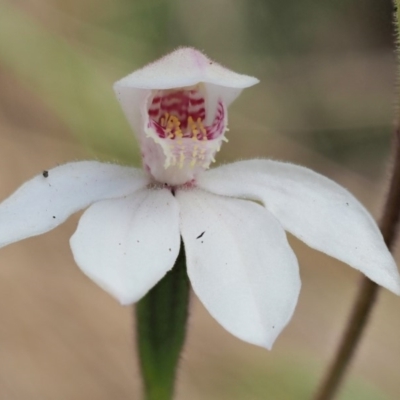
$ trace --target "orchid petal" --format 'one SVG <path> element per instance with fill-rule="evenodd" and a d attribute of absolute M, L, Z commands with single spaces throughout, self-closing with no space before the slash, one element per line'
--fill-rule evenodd
<path fill-rule="evenodd" d="M 101 287 L 115 297 L 123 304 L 130 304 L 140 299 L 172 268 L 179 252 L 180 243 L 179 222 L 179 211 L 177 202 L 168 189 L 144 189 L 130 196 L 120 199 L 107 200 L 96 203 L 87 209 L 81 218 L 77 229 L 70 241 L 72 251 L 76 262 L 83 272 Z"/>
<path fill-rule="evenodd" d="M 0 247 L 26 238 L 44 233 L 56 227 L 62 223 L 72 214 L 96 201 L 130 194 L 147 184 L 147 179 L 141 171 L 131 168 L 91 161 L 82 161 L 59 166 L 35 177 L 23 185 L 13 194 L 0 204 Z"/>
<path fill-rule="evenodd" d="M 199 177 L 198 186 L 217 194 L 252 199 L 263 202 L 269 211 L 278 218 L 284 228 L 312 247 L 340 260 L 359 270 L 372 280 L 395 293 L 400 295 L 400 277 L 395 263 L 374 220 L 365 208 L 345 189 L 331 180 L 306 168 L 286 163 L 268 160 L 250 160 L 223 166 L 210 171 Z"/>
<path fill-rule="evenodd" d="M 259 82 L 256 78 L 249 76 L 236 73 L 211 60 L 198 50 L 191 48 L 180 48 L 148 65 L 136 71 L 116 82 L 116 87 L 126 87 L 151 90 L 158 89 L 167 89 L 183 87 L 194 85 L 200 82 L 210 83 L 218 86 L 222 86 L 231 88 L 242 89 L 249 87 Z"/>
<path fill-rule="evenodd" d="M 186 251 L 188 274 L 194 291 L 213 317 L 228 331 L 242 340 L 271 349 L 274 341 L 290 319 L 296 305 L 301 284 L 299 276 L 297 260 L 287 241 L 285 233 L 277 220 L 263 207 L 253 202 L 217 196 L 201 190 L 194 189 L 186 191 L 178 191 L 176 195 L 181 209 L 181 231 Z"/>

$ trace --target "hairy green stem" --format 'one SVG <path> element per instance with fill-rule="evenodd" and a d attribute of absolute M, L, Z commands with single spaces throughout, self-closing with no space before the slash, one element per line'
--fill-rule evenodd
<path fill-rule="evenodd" d="M 189 281 L 187 275 L 185 253 L 183 243 L 181 243 L 181 249 L 174 267 L 165 276 L 136 306 L 137 336 L 140 364 L 144 385 L 144 396 L 146 400 L 173 400 L 175 379 L 177 367 L 185 339 L 190 291 Z"/>
<path fill-rule="evenodd" d="M 343 379 L 347 368 L 365 330 L 379 291 L 379 286 L 364 276 L 346 328 L 334 360 L 323 381 L 315 397 L 315 400 L 329 400 L 333 399 L 338 390 Z M 390 250 L 393 248 L 397 235 L 400 216 L 400 127 L 395 132 L 393 140 L 393 147 L 394 159 L 389 189 L 380 224 L 380 228 L 385 241 Z"/>

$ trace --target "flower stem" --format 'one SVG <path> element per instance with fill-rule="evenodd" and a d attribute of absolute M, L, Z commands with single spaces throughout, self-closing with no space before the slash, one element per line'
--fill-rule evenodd
<path fill-rule="evenodd" d="M 187 275 L 185 253 L 183 243 L 181 243 L 181 249 L 175 265 L 155 287 L 136 305 L 137 339 L 141 370 L 144 384 L 145 400 L 173 400 L 175 377 L 180 355 L 185 339 L 190 289 Z"/>
<path fill-rule="evenodd" d="M 365 329 L 367 324 L 379 290 L 379 286 L 364 276 L 346 328 L 334 360 L 314 399 L 317 400 L 328 400 L 333 399 L 343 379 L 348 366 Z M 393 146 L 394 159 L 389 189 L 380 224 L 380 228 L 384 239 L 389 249 L 392 249 L 397 236 L 397 229 L 400 218 L 400 127 L 394 131 Z"/>

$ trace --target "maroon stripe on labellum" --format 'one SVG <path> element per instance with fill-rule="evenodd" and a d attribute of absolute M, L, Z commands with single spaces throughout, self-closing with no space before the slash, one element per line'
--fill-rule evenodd
<path fill-rule="evenodd" d="M 157 117 L 159 114 L 159 109 L 148 109 L 150 110 L 148 112 L 149 116 L 153 117 Z"/>
<path fill-rule="evenodd" d="M 161 125 L 156 122 L 152 120 L 150 120 L 149 123 L 149 128 L 150 128 L 154 129 L 159 137 L 164 139 L 165 137 L 166 139 L 166 133 L 164 129 Z"/>
<path fill-rule="evenodd" d="M 202 107 L 197 109 L 195 108 L 191 108 L 189 114 L 204 114 L 205 116 L 205 109 L 206 108 Z"/>
<path fill-rule="evenodd" d="M 189 98 L 189 102 L 191 106 L 196 105 L 204 104 L 204 99 L 202 98 L 197 99 L 191 98 Z"/>
<path fill-rule="evenodd" d="M 201 113 L 205 114 L 205 109 L 202 107 L 190 107 L 188 111 L 189 114 L 203 114 Z"/>
<path fill-rule="evenodd" d="M 176 111 L 180 112 L 183 110 L 188 110 L 188 108 L 186 105 L 182 104 L 174 104 L 172 105 L 162 105 L 162 107 L 160 109 L 163 115 L 165 113 L 163 112 L 173 113 L 171 112 L 176 110 Z"/>
<path fill-rule="evenodd" d="M 169 93 L 163 96 L 162 97 L 163 100 L 167 99 L 167 100 L 175 98 L 186 97 L 187 97 L 186 92 L 184 91 L 178 91 L 170 93 Z"/>
<path fill-rule="evenodd" d="M 161 103 L 161 107 L 172 106 L 172 105 L 183 104 L 187 104 L 188 106 L 188 100 L 184 98 L 178 98 L 180 99 L 165 100 L 163 99 Z"/>
<path fill-rule="evenodd" d="M 221 134 L 223 134 L 225 127 L 224 123 L 225 115 L 225 111 L 223 105 L 221 101 L 219 101 L 218 104 L 217 112 L 213 122 L 211 126 L 207 127 L 206 126 L 207 135 L 207 139 L 210 140 L 218 138 Z"/>

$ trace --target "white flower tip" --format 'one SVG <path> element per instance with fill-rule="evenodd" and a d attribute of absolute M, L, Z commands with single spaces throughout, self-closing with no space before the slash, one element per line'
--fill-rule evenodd
<path fill-rule="evenodd" d="M 390 283 L 387 285 L 385 285 L 386 288 L 395 294 L 399 296 L 400 296 L 400 277 L 398 273 L 393 277 L 392 278 L 391 283 Z"/>
<path fill-rule="evenodd" d="M 383 287 L 397 295 L 400 296 L 400 277 L 396 263 L 393 257 L 389 252 L 386 247 L 387 246 L 382 246 L 382 253 L 380 259 L 373 259 L 369 266 L 366 262 L 363 264 L 369 267 L 364 269 L 357 268 L 366 275 L 366 276 L 377 284 Z"/>
<path fill-rule="evenodd" d="M 119 297 L 113 296 L 117 299 L 121 306 L 129 306 L 133 304 L 138 300 L 132 298 L 128 296 L 117 296 Z"/>
<path fill-rule="evenodd" d="M 193 48 L 187 47 L 180 47 L 171 53 L 157 60 L 121 79 L 114 84 L 114 90 L 118 93 L 118 88 L 127 87 L 139 89 L 167 89 L 190 86 L 201 82 L 210 83 L 221 86 L 233 88 L 242 89 L 255 85 L 260 81 L 257 78 L 236 73 L 211 60 L 201 52 Z"/>
<path fill-rule="evenodd" d="M 236 336 L 240 339 L 251 344 L 264 348 L 270 351 L 271 351 L 274 345 L 276 340 L 282 331 L 283 327 L 281 330 L 279 326 L 273 326 L 272 329 L 265 330 L 261 337 L 257 337 L 253 336 L 252 338 L 248 337 L 241 337 L 238 335 L 234 335 Z M 257 333 L 261 333 L 260 331 Z"/>
<path fill-rule="evenodd" d="M 265 348 L 270 351 L 271 351 L 277 339 L 284 329 L 286 327 L 287 323 L 283 325 L 278 323 L 277 324 L 272 326 L 272 329 L 267 332 L 266 337 L 264 343 L 260 345 Z"/>
<path fill-rule="evenodd" d="M 262 347 L 266 348 L 267 350 L 271 351 L 275 342 L 275 339 L 277 338 L 271 339 L 270 337 L 270 339 L 266 341 Z"/>
<path fill-rule="evenodd" d="M 221 324 L 229 333 L 241 340 L 250 344 L 264 348 L 271 351 L 277 339 L 283 330 L 285 328 L 286 324 L 283 325 L 281 321 L 277 321 L 275 325 L 265 326 L 259 325 L 256 323 L 252 325 L 247 327 L 246 331 L 239 332 L 231 329 L 225 324 Z"/>
<path fill-rule="evenodd" d="M 398 296 L 400 296 L 400 286 L 398 283 L 396 287 L 394 290 L 391 291 Z"/>

